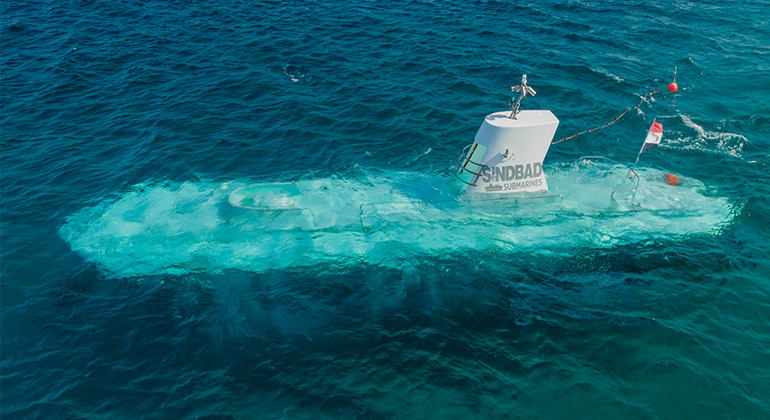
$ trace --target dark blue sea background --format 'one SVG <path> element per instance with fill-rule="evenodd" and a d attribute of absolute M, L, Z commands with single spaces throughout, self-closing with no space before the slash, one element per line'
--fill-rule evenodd
<path fill-rule="evenodd" d="M 770 4 L 766 1 L 375 1 L 15 1 L 0 4 L 1 227 L 0 417 L 11 419 L 770 419 Z M 250 264 L 246 246 L 260 231 L 232 230 L 227 252 L 212 252 L 195 226 L 223 213 L 203 214 L 205 199 L 176 200 L 182 194 L 206 196 L 209 186 L 327 179 L 363 185 L 393 173 L 441 178 L 475 134 L 486 114 L 508 108 L 511 87 L 526 73 L 537 95 L 524 100 L 524 109 L 549 109 L 561 120 L 556 139 L 612 121 L 651 90 L 667 89 L 677 67 L 678 93 L 657 93 L 610 127 L 551 146 L 545 172 L 571 165 L 579 156 L 599 154 L 632 164 L 653 118 L 664 125 L 663 145 L 641 157 L 640 168 L 657 168 L 704 184 L 704 194 L 730 204 L 730 218 L 707 232 L 657 234 L 653 225 L 644 239 L 591 247 L 564 234 L 562 246 L 540 247 L 536 236 L 516 246 L 503 242 L 471 247 L 421 248 L 422 230 L 407 243 L 389 242 L 376 259 L 369 251 L 346 258 L 347 248 L 299 252 L 286 263 Z M 115 238 L 115 233 L 156 219 L 177 231 L 148 230 L 142 243 Z M 170 243 L 197 247 L 190 260 L 176 263 Z M 71 233 L 81 228 L 100 245 L 87 253 Z M 516 225 L 500 227 L 515 238 Z"/>

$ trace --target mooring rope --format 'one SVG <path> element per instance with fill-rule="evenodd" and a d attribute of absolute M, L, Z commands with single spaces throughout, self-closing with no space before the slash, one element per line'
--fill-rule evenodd
<path fill-rule="evenodd" d="M 609 126 L 615 123 L 621 118 L 629 111 L 634 109 L 638 109 L 645 101 L 647 97 L 657 93 L 665 92 L 665 90 L 658 90 L 656 91 L 651 91 L 645 94 L 642 98 L 639 104 L 631 108 L 626 109 L 617 117 L 612 121 L 602 126 L 600 126 L 581 132 L 580 132 L 568 137 L 565 137 L 557 141 L 550 143 L 553 145 L 564 141 L 569 140 L 575 137 L 601 129 Z"/>

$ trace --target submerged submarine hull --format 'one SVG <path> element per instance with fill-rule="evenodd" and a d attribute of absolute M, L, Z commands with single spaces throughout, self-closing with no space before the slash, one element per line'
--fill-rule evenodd
<path fill-rule="evenodd" d="M 514 194 L 487 194 L 483 200 L 466 200 L 461 192 L 464 184 L 442 175 L 372 171 L 353 178 L 338 177 L 303 180 L 293 183 L 189 183 L 140 186 L 118 198 L 81 211 L 69 217 L 58 233 L 73 249 L 114 277 L 122 278 L 162 274 L 179 274 L 237 269 L 255 272 L 328 263 L 338 266 L 361 263 L 392 266 L 421 257 L 485 251 L 519 252 L 610 247 L 662 238 L 680 240 L 697 235 L 716 235 L 731 221 L 738 209 L 725 198 L 709 193 L 701 182 L 683 177 L 680 186 L 667 185 L 664 172 L 653 169 L 636 170 L 643 184 L 634 194 L 611 194 L 632 184 L 622 166 L 600 163 L 548 168 L 550 191 Z"/>

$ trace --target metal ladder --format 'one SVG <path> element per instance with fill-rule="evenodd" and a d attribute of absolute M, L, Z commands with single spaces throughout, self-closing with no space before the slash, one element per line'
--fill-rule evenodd
<path fill-rule="evenodd" d="M 479 144 L 475 142 L 468 145 L 463 150 L 462 154 L 459 156 L 458 161 L 457 170 L 453 171 L 455 178 L 464 183 L 471 186 L 476 186 L 476 183 L 481 176 L 481 170 L 489 166 L 470 160 Z M 464 180 L 459 176 L 464 172 L 468 172 L 476 176 L 472 183 Z M 477 172 L 472 171 L 467 168 L 468 162 L 473 164 L 482 169 Z M 468 154 L 468 149 L 473 145 L 473 149 Z"/>

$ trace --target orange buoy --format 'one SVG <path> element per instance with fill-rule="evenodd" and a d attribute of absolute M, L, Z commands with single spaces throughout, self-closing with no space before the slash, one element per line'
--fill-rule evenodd
<path fill-rule="evenodd" d="M 680 178 L 678 176 L 668 173 L 666 174 L 665 175 L 665 180 L 666 184 L 673 186 L 678 186 L 680 182 Z"/>

